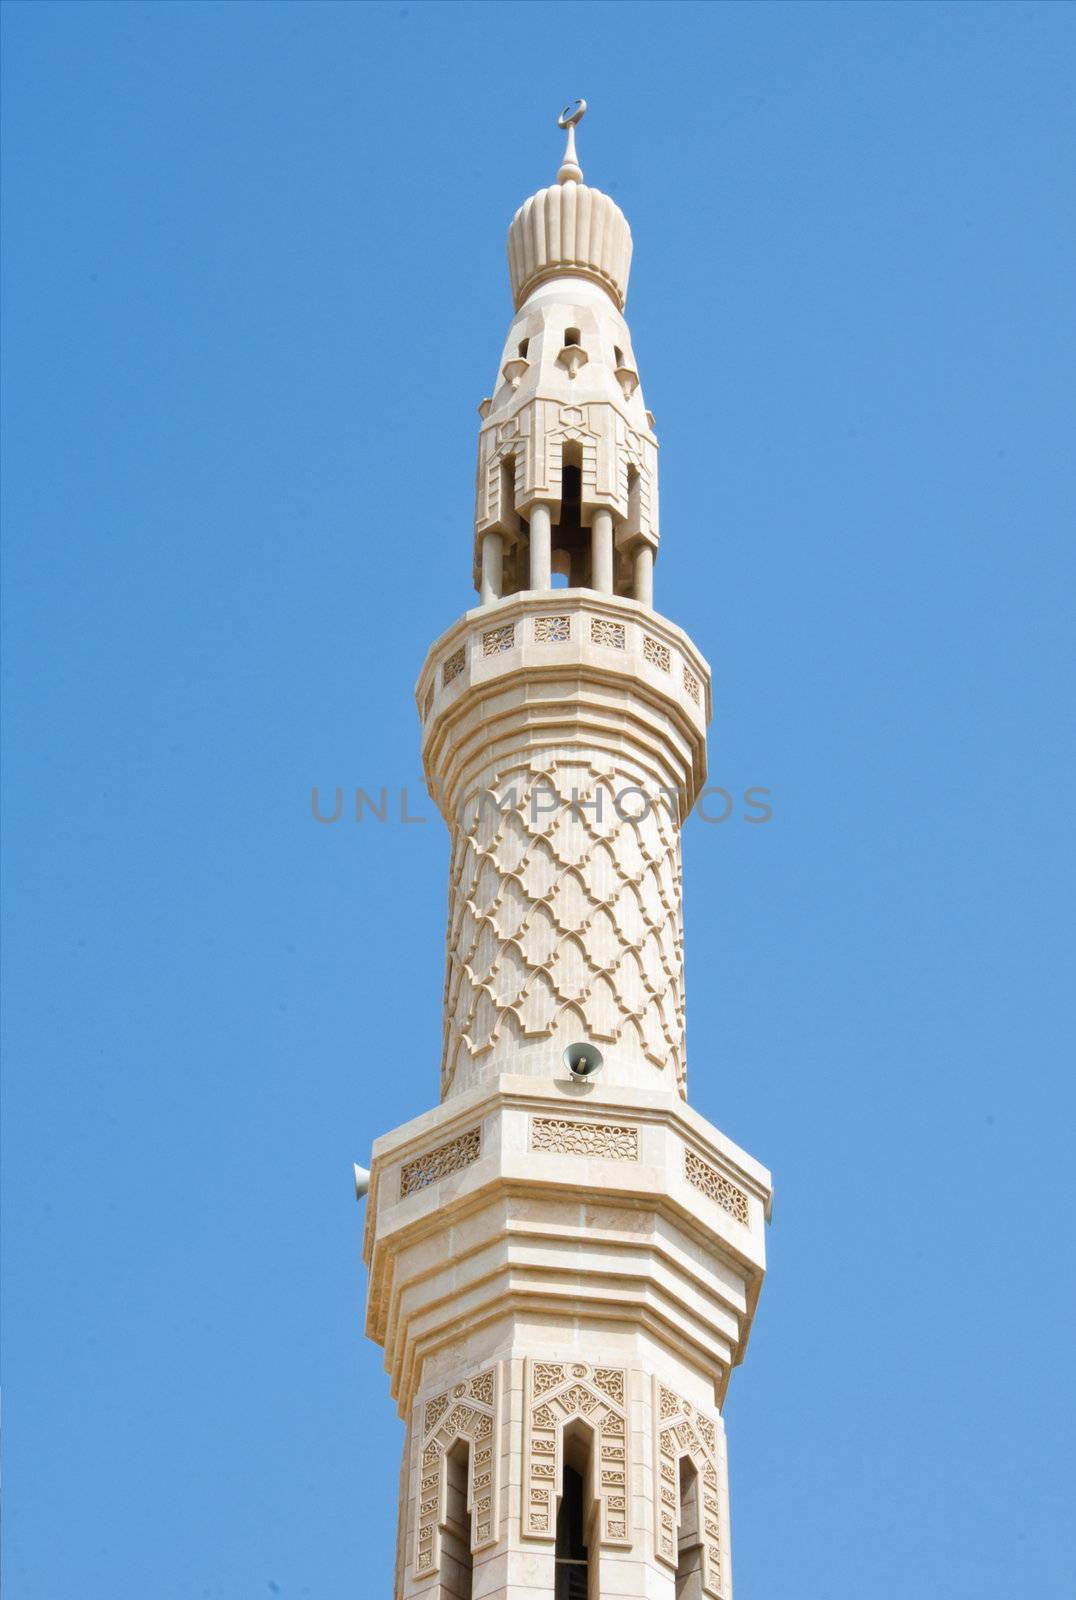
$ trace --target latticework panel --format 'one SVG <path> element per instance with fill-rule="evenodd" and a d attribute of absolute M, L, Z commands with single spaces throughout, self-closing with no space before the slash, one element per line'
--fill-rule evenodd
<path fill-rule="evenodd" d="M 555 1537 L 558 1487 L 562 1483 L 564 1426 L 578 1418 L 588 1423 L 595 1441 L 595 1487 L 600 1506 L 599 1538 L 603 1545 L 627 1547 L 632 1543 L 629 1513 L 630 1468 L 626 1370 L 621 1367 L 590 1366 L 586 1363 L 527 1360 L 525 1380 L 525 1428 L 523 1474 L 522 1530 L 524 1537 L 549 1541 Z"/>
<path fill-rule="evenodd" d="M 433 1576 L 440 1569 L 442 1536 L 447 1516 L 446 1457 L 457 1440 L 467 1440 L 471 1449 L 466 1503 L 471 1515 L 471 1550 L 477 1552 L 496 1542 L 498 1535 L 498 1436 L 500 1401 L 499 1368 L 491 1367 L 416 1406 L 414 1428 L 416 1458 L 413 1470 L 417 1503 L 413 1568 L 420 1579 Z"/>
<path fill-rule="evenodd" d="M 653 1383 L 655 1436 L 655 1541 L 658 1560 L 675 1569 L 677 1565 L 680 1516 L 679 1459 L 688 1456 L 697 1471 L 700 1497 L 700 1530 L 703 1593 L 713 1600 L 731 1600 L 731 1576 L 728 1557 L 727 1470 L 723 1425 L 719 1418 L 710 1418 L 654 1377 Z"/>
<path fill-rule="evenodd" d="M 676 812 L 666 796 L 638 787 L 638 775 L 616 770 L 599 771 L 584 760 L 559 760 L 544 769 L 524 765 L 501 775 L 496 791 L 471 800 L 454 828 L 450 877 L 442 1089 L 447 1094 L 466 1062 L 511 1055 L 527 1042 L 588 1039 L 615 1045 L 623 1058 L 671 1068 L 684 1091 L 684 1009 L 680 848 Z"/>

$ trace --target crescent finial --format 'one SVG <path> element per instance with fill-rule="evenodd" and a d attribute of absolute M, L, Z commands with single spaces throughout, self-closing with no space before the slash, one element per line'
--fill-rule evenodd
<path fill-rule="evenodd" d="M 582 183 L 583 174 L 576 155 L 575 142 L 575 128 L 587 110 L 586 100 L 580 98 L 575 102 L 574 109 L 570 104 L 561 111 L 557 119 L 558 126 L 567 131 L 567 141 L 564 155 L 556 180 L 561 184 L 569 182 Z"/>

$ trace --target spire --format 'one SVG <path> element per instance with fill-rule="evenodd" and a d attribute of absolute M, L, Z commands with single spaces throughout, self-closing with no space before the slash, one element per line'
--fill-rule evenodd
<path fill-rule="evenodd" d="M 555 276 L 589 277 L 601 284 L 620 311 L 624 308 L 632 250 L 631 232 L 623 213 L 610 197 L 584 183 L 575 147 L 575 128 L 587 110 L 586 100 L 581 99 L 561 110 L 556 122 L 567 134 L 565 151 L 555 183 L 533 195 L 518 210 L 508 231 L 509 268 L 515 307 L 519 308 L 537 285 Z"/>
<path fill-rule="evenodd" d="M 586 112 L 587 104 L 584 99 L 577 99 L 574 109 L 569 105 L 562 110 L 557 120 L 558 126 L 567 131 L 567 141 L 563 159 L 556 178 L 559 184 L 583 182 L 582 170 L 578 163 L 575 145 L 575 127 Z"/>

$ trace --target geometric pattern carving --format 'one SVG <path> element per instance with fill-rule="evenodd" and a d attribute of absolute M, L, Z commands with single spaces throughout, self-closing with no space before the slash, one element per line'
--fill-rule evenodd
<path fill-rule="evenodd" d="M 487 657 L 510 650 L 514 643 L 514 624 L 509 623 L 484 633 L 482 639 L 483 655 Z"/>
<path fill-rule="evenodd" d="M 616 1045 L 626 1058 L 671 1068 L 684 1094 L 684 1007 L 680 844 L 677 820 L 668 802 L 650 788 L 638 794 L 639 775 L 582 757 L 558 759 L 542 770 L 534 760 L 499 774 L 496 805 L 487 793 L 454 814 L 449 896 L 441 1094 L 447 1094 L 460 1063 L 474 1061 L 499 1047 L 504 1055 L 526 1040 L 587 1038 Z"/>
<path fill-rule="evenodd" d="M 481 1146 L 481 1129 L 479 1125 L 403 1165 L 400 1176 L 400 1199 L 427 1187 L 450 1173 L 461 1169 L 479 1158 Z"/>
<path fill-rule="evenodd" d="M 442 1535 L 447 1517 L 447 1455 L 458 1438 L 470 1443 L 466 1505 L 471 1514 L 471 1550 L 476 1553 L 498 1541 L 498 1496 L 497 1465 L 499 1449 L 500 1367 L 496 1365 L 426 1401 L 415 1413 L 415 1487 L 418 1507 L 415 1538 L 415 1573 L 420 1579 L 434 1575 L 440 1568 Z"/>
<path fill-rule="evenodd" d="M 644 657 L 647 661 L 661 670 L 667 672 L 671 671 L 671 653 L 668 646 L 648 635 L 644 635 Z"/>
<path fill-rule="evenodd" d="M 463 672 L 465 662 L 465 650 L 462 645 L 444 661 L 442 672 L 442 682 L 445 687 Z"/>
<path fill-rule="evenodd" d="M 727 1469 L 723 1424 L 708 1417 L 654 1378 L 653 1384 L 655 1431 L 655 1543 L 658 1560 L 673 1568 L 677 1566 L 680 1511 L 679 1460 L 688 1455 L 698 1474 L 703 1593 L 715 1600 L 731 1600 L 731 1577 L 727 1555 Z"/>
<path fill-rule="evenodd" d="M 738 1222 L 747 1225 L 749 1220 L 748 1196 L 716 1169 L 692 1151 L 685 1148 L 685 1175 L 688 1182 L 712 1199 Z"/>
<path fill-rule="evenodd" d="M 599 617 L 591 617 L 591 641 L 601 646 L 624 650 L 626 643 L 626 636 L 624 624 Z"/>
<path fill-rule="evenodd" d="M 566 642 L 570 637 L 570 617 L 566 615 L 536 617 L 534 621 L 534 639 L 536 643 Z"/>
<path fill-rule="evenodd" d="M 683 670 L 683 678 L 684 688 L 696 705 L 700 704 L 700 686 L 699 681 L 695 674 L 684 663 Z"/>
<path fill-rule="evenodd" d="M 638 1129 L 628 1126 L 539 1117 L 533 1117 L 531 1124 L 531 1150 L 546 1151 L 622 1160 L 638 1160 Z"/>
<path fill-rule="evenodd" d="M 523 1469 L 522 1531 L 525 1537 L 552 1541 L 556 1534 L 556 1509 L 562 1477 L 564 1427 L 576 1418 L 584 1420 L 593 1433 L 593 1466 L 595 1491 L 600 1504 L 600 1543 L 609 1546 L 630 1547 L 631 1541 L 628 1511 L 630 1480 L 629 1435 L 625 1368 L 592 1366 L 579 1362 L 548 1362 L 527 1358 L 525 1382 L 525 1427 Z"/>
<path fill-rule="evenodd" d="M 658 538 L 658 470 L 656 442 L 648 432 L 635 430 L 618 404 L 591 401 L 583 405 L 564 405 L 559 399 L 537 397 L 519 402 L 504 420 L 485 422 L 479 434 L 475 516 L 476 544 L 480 546 L 482 533 L 494 527 L 512 530 L 516 516 L 536 500 L 556 504 L 562 496 L 564 449 L 569 443 L 578 447 L 582 500 L 587 506 L 606 505 L 618 521 L 628 517 L 635 500 L 636 531 L 656 543 Z M 560 389 L 564 374 L 559 367 L 552 384 Z M 517 587 L 527 588 L 525 575 Z M 515 356 L 514 346 L 506 355 Z"/>

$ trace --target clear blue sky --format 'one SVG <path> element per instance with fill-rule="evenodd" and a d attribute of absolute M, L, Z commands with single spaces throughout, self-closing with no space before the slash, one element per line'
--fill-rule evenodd
<path fill-rule="evenodd" d="M 428 643 L 468 604 L 476 402 L 490 390 L 510 309 L 502 241 L 513 209 L 556 170 L 555 110 L 584 93 L 583 167 L 625 207 L 637 244 L 628 316 L 664 452 L 659 607 L 693 634 L 716 671 L 712 766 L 719 782 L 773 790 L 771 825 L 689 826 L 686 839 L 689 1077 L 694 1104 L 775 1171 L 770 1281 L 729 1404 L 737 1600 L 1050 1600 L 1072 1593 L 1072 877 L 1073 315 L 1076 8 L 1070 5 L 440 5 L 8 3 L 4 8 L 6 711 L 6 1577 L 9 1600 L 242 1600 L 389 1595 L 400 1438 L 378 1352 L 362 1338 L 363 1277 L 349 1163 L 437 1098 L 447 837 L 442 826 L 315 825 L 309 787 L 419 784 L 413 682 Z"/>

